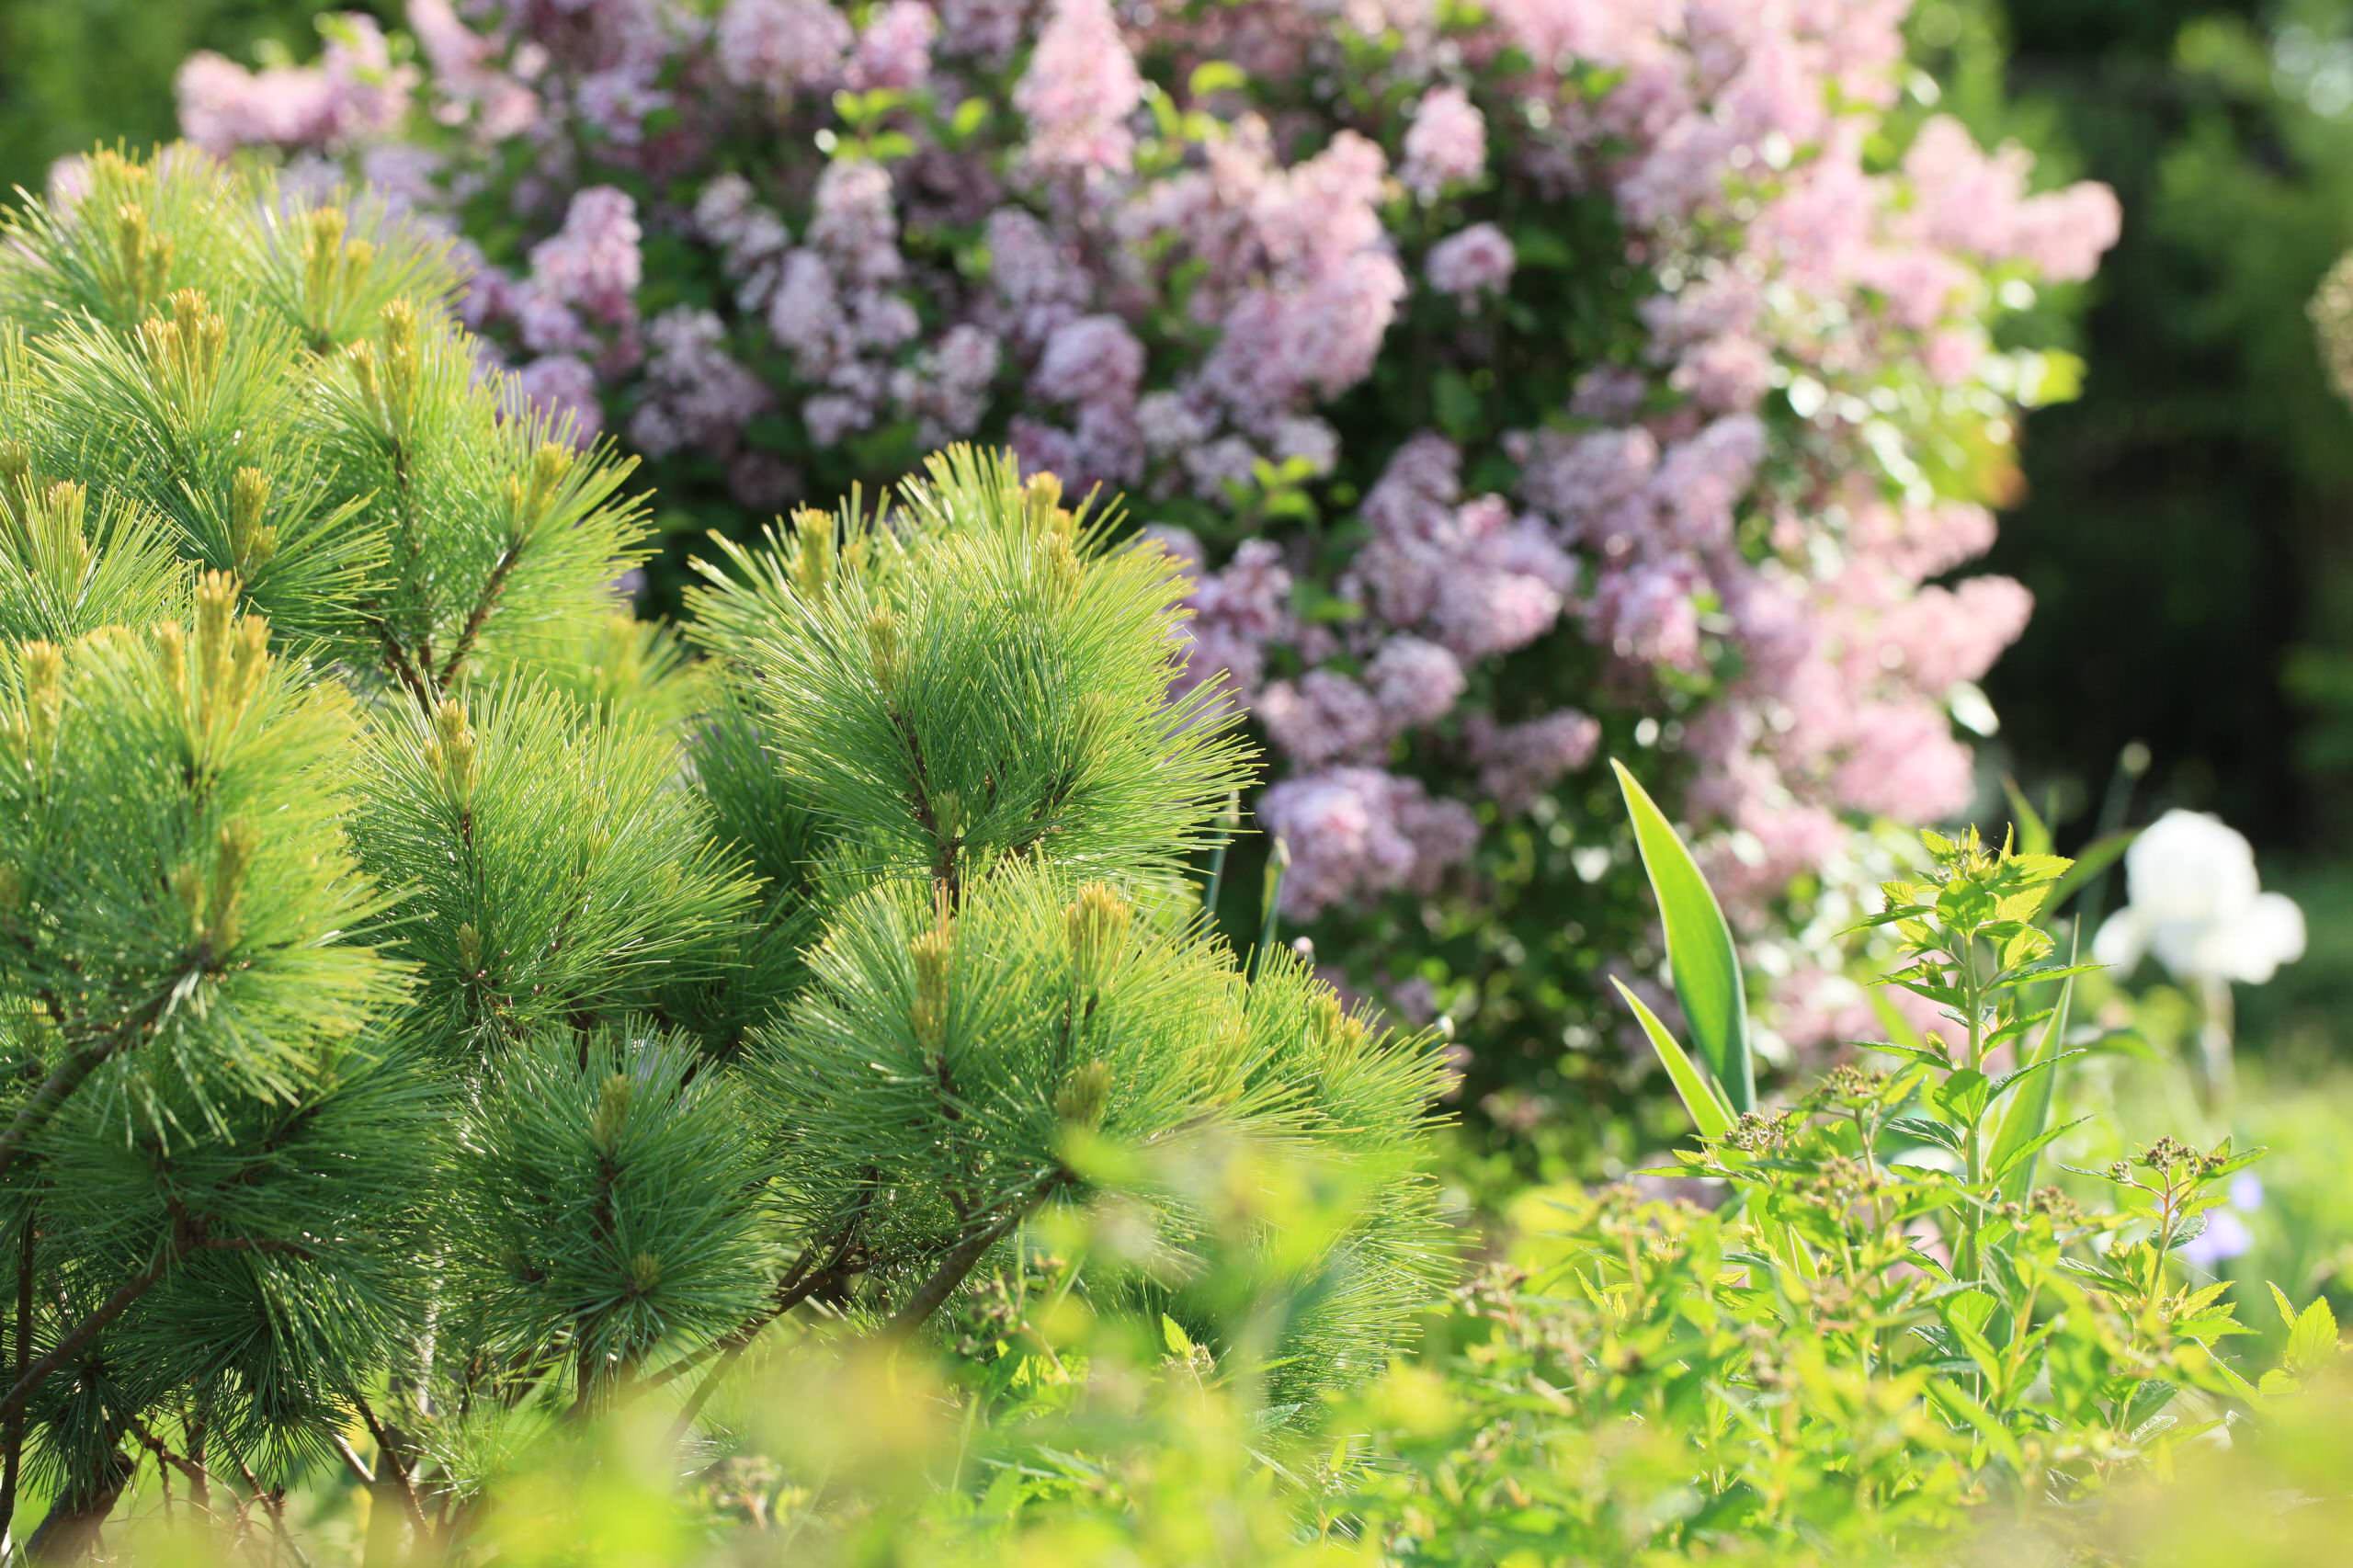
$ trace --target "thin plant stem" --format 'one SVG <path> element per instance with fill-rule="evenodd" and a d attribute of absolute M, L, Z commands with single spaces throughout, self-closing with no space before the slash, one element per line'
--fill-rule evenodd
<path fill-rule="evenodd" d="M 1975 1200 L 1984 1181 L 1984 1158 L 1982 1118 L 1972 1118 L 1966 1130 L 1964 1144 L 1965 1174 L 1972 1200 L 1968 1209 L 1961 1252 L 1955 1259 L 1957 1270 L 1978 1276 L 1984 1265 L 1978 1250 L 1983 1213 Z M 1975 937 L 1964 937 L 1961 955 L 1967 1032 L 1967 1065 L 1972 1072 L 1983 1073 L 1984 1001 L 1978 972 Z"/>

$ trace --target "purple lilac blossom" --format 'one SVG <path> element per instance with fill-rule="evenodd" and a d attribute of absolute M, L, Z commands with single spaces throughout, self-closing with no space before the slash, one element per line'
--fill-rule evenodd
<path fill-rule="evenodd" d="M 709 460 L 745 507 L 771 507 L 843 446 L 901 428 L 926 444 L 1000 436 L 1074 484 L 1125 488 L 1147 521 L 1161 505 L 1229 510 L 1271 463 L 1363 487 L 1333 555 L 1286 529 L 1183 551 L 1193 578 L 1187 685 L 1222 670 L 1269 735 L 1277 778 L 1258 812 L 1291 846 L 1290 914 L 1446 886 L 1478 846 L 1478 815 L 1524 812 L 1597 761 L 1604 721 L 1664 718 L 1695 782 L 1684 808 L 1735 918 L 1753 928 L 1797 873 L 1836 861 L 1852 812 L 1927 822 L 1963 805 L 1973 777 L 1948 707 L 2018 632 L 2031 604 L 2006 578 L 1938 582 L 1991 543 L 1990 494 L 1887 485 L 1885 455 L 1851 411 L 1890 377 L 2002 446 L 1990 361 L 1996 269 L 2058 282 L 2086 277 L 2118 233 L 2115 198 L 2094 184 L 2041 191 L 2023 150 L 1981 147 L 1955 119 L 1929 118 L 1893 167 L 1877 161 L 1901 78 L 1907 0 L 1506 0 L 1463 15 L 1420 0 L 1357 6 L 1243 0 L 1201 17 L 1100 0 L 414 0 L 421 70 L 401 63 L 371 23 L 344 24 L 316 65 L 250 72 L 210 55 L 190 59 L 178 82 L 184 128 L 210 151 L 257 144 L 342 160 L 417 210 L 503 199 L 533 241 L 503 267 L 476 252 L 464 317 L 517 367 L 523 394 L 590 427 L 593 404 L 640 451 Z M 1574 391 L 1520 427 L 1461 434 L 1335 420 L 1336 406 L 1430 349 L 1468 378 L 1489 370 L 1521 298 L 1560 266 L 1627 278 L 1640 351 L 1574 368 Z M 1546 256 L 1498 218 L 1571 199 L 1606 201 L 1623 236 L 1617 252 Z M 877 89 L 988 111 L 952 133 L 907 107 L 883 111 L 897 155 L 862 156 L 835 98 Z M 1818 1038 L 1851 1018 L 1852 997 L 1793 963 L 1784 1037 Z M 1574 707 L 1515 704 L 1506 671 L 1536 662 L 1598 670 Z M 654 237 L 708 267 L 710 287 L 688 306 L 647 268 Z M 1374 112 L 1335 89 L 1364 33 L 1387 40 Z M 1162 142 L 1145 79 L 1213 133 Z M 1234 62 L 1254 91 L 1193 93 L 1195 65 Z M 520 140 L 526 173 L 500 187 L 502 148 Z M 640 211 L 622 178 L 668 196 Z"/>

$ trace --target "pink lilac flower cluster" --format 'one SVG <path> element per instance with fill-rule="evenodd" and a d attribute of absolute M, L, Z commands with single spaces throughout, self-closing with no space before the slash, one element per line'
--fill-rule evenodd
<path fill-rule="evenodd" d="M 408 112 L 418 74 L 414 66 L 395 65 L 386 37 L 373 18 L 354 15 L 339 17 L 328 31 L 322 60 L 313 67 L 278 65 L 253 72 L 212 52 L 199 52 L 183 63 L 176 84 L 183 134 L 191 143 L 220 153 L 252 145 L 294 148 L 345 147 L 395 131 Z"/>
<path fill-rule="evenodd" d="M 1982 149 L 1950 119 L 1909 124 L 1899 98 L 1906 0 L 1410 0 L 1129 5 L 1110 0 L 414 0 L 425 81 L 388 65 L 381 36 L 354 23 L 316 68 L 249 73 L 199 55 L 180 79 L 184 125 L 208 147 L 263 143 L 337 160 L 445 222 L 494 198 L 531 240 L 476 267 L 465 311 L 532 397 L 710 473 L 747 509 L 906 468 L 926 447 L 965 437 L 1009 440 L 1031 464 L 1123 490 L 1195 570 L 1192 680 L 1223 670 L 1279 763 L 1256 814 L 1290 848 L 1285 906 L 1297 918 L 1477 882 L 1483 826 L 1539 806 L 1613 745 L 1657 736 L 1692 780 L 1681 804 L 1731 904 L 1747 921 L 1837 852 L 1856 812 L 1926 822 L 1963 807 L 1972 777 L 1949 704 L 2018 635 L 2029 604 L 2006 579 L 1939 582 L 1990 543 L 2018 375 L 1990 328 L 2021 292 L 2086 277 L 2119 229 L 2115 199 L 2097 185 L 2038 194 L 2023 151 Z"/>

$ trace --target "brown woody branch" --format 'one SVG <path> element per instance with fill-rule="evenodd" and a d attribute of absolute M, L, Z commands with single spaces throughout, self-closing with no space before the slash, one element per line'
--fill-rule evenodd
<path fill-rule="evenodd" d="M 25 1377 L 30 1362 L 37 1235 L 36 1225 L 37 1204 L 28 1204 L 23 1219 L 17 1287 L 12 1384 Z M 14 1517 L 19 1482 L 25 1426 L 22 1407 L 6 1418 L 0 1437 L 0 1539 L 6 1539 Z"/>
<path fill-rule="evenodd" d="M 402 1453 L 398 1434 L 380 1420 L 364 1398 L 354 1392 L 354 1404 L 378 1448 L 378 1465 L 372 1482 L 380 1491 L 391 1489 L 408 1517 L 420 1545 L 430 1538 L 430 1529 L 415 1490 L 412 1474 Z"/>

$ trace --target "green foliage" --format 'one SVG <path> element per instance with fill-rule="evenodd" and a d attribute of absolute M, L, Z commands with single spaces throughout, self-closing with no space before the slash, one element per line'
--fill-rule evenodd
<path fill-rule="evenodd" d="M 2064 1023 L 2028 1004 L 2037 986 L 2074 975 L 2035 921 L 2068 863 L 2054 857 L 1990 850 L 1972 833 L 1955 841 L 1927 835 L 1931 874 L 1889 885 L 1884 912 L 1908 959 L 1889 979 L 1938 1003 L 1965 1046 L 1881 1044 L 1892 1072 L 1844 1064 L 1784 1111 L 1699 1119 L 1701 1146 L 1679 1153 L 1677 1175 L 1711 1183 L 1731 1199 L 1713 1213 L 1617 1190 L 1538 1189 L 1517 1207 L 1512 1256 L 1459 1291 L 1448 1357 L 1435 1368 L 1393 1378 L 1365 1406 L 1381 1443 L 1406 1462 L 1365 1472 L 1366 1508 L 1397 1521 L 1402 1553 L 1417 1562 L 1637 1561 L 1654 1554 L 1779 1562 L 1933 1561 L 1990 1513 L 2065 1538 L 2109 1487 L 2168 1473 L 2233 1418 L 2257 1418 L 2337 1358 L 2336 1324 L 2325 1301 L 2299 1309 L 2272 1292 L 2289 1335 L 2284 1361 L 2254 1386 L 2223 1356 L 2224 1341 L 2245 1333 L 2222 1283 L 2197 1283 L 2177 1257 L 2254 1155 L 2161 1139 L 2097 1174 L 2112 1201 L 2090 1210 L 2053 1187 L 2021 1192 L 2017 1176 L 2060 1131 L 2010 1110 L 2063 1059 Z M 1995 1061 L 2047 1023 L 2041 1051 L 2006 1072 Z M 1671 1063 L 1680 1047 L 1645 1016 Z"/>
<path fill-rule="evenodd" d="M 1444 1263 L 1426 1150 L 1439 1068 L 1428 1043 L 1373 1028 L 1290 960 L 1246 983 L 1183 879 L 1249 765 L 1215 689 L 1175 700 L 1176 568 L 1004 459 L 951 451 L 881 512 L 815 516 L 710 574 L 693 642 L 628 619 L 610 585 L 644 548 L 625 466 L 507 405 L 444 306 L 449 276 L 430 241 L 176 153 L 142 165 L 99 153 L 84 195 L 17 217 L 0 261 L 0 1199 L 7 1389 L 0 1406 L 0 1514 L 46 1505 L 28 1551 L 79 1551 L 147 1467 L 283 1517 L 284 1489 L 336 1464 L 366 1481 L 378 1543 L 448 1550 L 591 1416 L 652 1412 L 677 1444 L 727 1440 L 722 1380 L 779 1319 L 803 1354 L 893 1354 L 1039 1256 L 1033 1232 L 1115 1212 L 1124 1247 L 1060 1269 L 1058 1291 L 1111 1320 L 1176 1334 L 1217 1380 L 1263 1387 L 1272 1420 L 1311 1426 L 1324 1394 L 1378 1374 L 1437 1289 Z M 1328 1225 L 1272 1207 L 1245 1213 L 1188 1169 L 1245 1182 L 1247 1150 L 1352 1197 Z M 1211 1271 L 1217 1237 L 1253 1262 Z"/>
<path fill-rule="evenodd" d="M 803 512 L 790 540 L 771 533 L 763 559 L 724 543 L 737 574 L 717 573 L 690 600 L 698 639 L 759 686 L 769 747 L 835 837 L 856 842 L 862 873 L 956 879 L 965 864 L 1045 852 L 1067 867 L 1171 872 L 1208 842 L 1211 824 L 1240 780 L 1247 754 L 1234 735 L 1239 719 L 1214 683 L 1169 701 L 1174 651 L 1154 640 L 1186 596 L 1180 563 L 1153 547 L 1120 549 L 1083 568 L 1116 524 L 1116 515 L 1064 507 L 1050 475 L 1021 490 L 1010 459 L 956 450 L 932 461 L 929 481 L 903 487 L 900 503 L 923 540 L 929 570 L 909 571 L 906 544 L 846 510 L 838 523 Z M 1019 491 L 1022 509 L 1010 518 L 970 503 L 972 496 Z"/>
<path fill-rule="evenodd" d="M 468 1335 L 493 1355 L 526 1365 L 545 1364 L 569 1348 L 588 1385 L 595 1368 L 636 1366 L 661 1345 L 716 1341 L 759 1309 L 763 1279 L 781 1267 L 759 1141 L 721 1077 L 701 1073 L 692 1042 L 640 1029 L 602 1028 L 585 1040 L 558 1026 L 543 1028 L 496 1057 L 457 1133 L 462 1151 L 453 1199 L 453 1305 L 480 1326 Z"/>
<path fill-rule="evenodd" d="M 146 624 L 177 617 L 184 583 L 171 539 L 153 515 L 116 503 L 102 503 L 97 517 L 89 516 L 86 488 L 66 481 L 39 487 L 31 476 L 29 454 L 15 443 L 0 449 L 0 636 L 13 642 L 68 642 L 102 626 Z"/>
<path fill-rule="evenodd" d="M 383 957 L 346 938 L 381 907 L 345 843 L 356 719 L 347 699 L 268 653 L 265 622 L 233 614 L 230 582 L 209 574 L 198 585 L 193 632 L 173 619 L 144 634 L 109 628 L 67 644 L 24 642 L 0 654 L 0 920 L 6 926 L 11 998 L 39 1010 L 27 1041 L 58 1075 L 110 1067 L 97 1095 L 143 1123 L 160 1089 L 291 1094 L 323 1044 L 349 1041 L 398 996 L 398 974 Z M 0 1158 L 17 1159 L 54 1105 L 36 1092 L 0 1141 Z M 60 1097 L 82 1085 L 60 1076 Z"/>
<path fill-rule="evenodd" d="M 562 640 L 610 607 L 609 581 L 645 551 L 642 510 L 619 496 L 630 468 L 599 451 L 574 453 L 562 431 L 501 415 L 500 396 L 474 388 L 475 356 L 445 308 L 454 282 L 441 246 L 372 209 L 291 204 L 265 173 L 226 177 L 186 156 L 148 165 L 101 153 L 91 158 L 86 190 L 69 204 L 32 206 L 10 219 L 0 257 L 0 315 L 16 334 L 0 349 L 9 445 L 0 467 L 10 491 L 45 498 L 60 482 L 84 485 L 100 520 L 124 511 L 163 529 L 182 556 L 238 577 L 246 599 L 286 639 L 423 698 L 450 688 L 476 658 L 561 663 Z M 117 597 L 82 615 L 155 610 Z"/>
<path fill-rule="evenodd" d="M 810 1238 L 799 1292 L 856 1258 L 905 1314 L 1049 1199 L 1074 1200 L 1108 1185 L 1127 1191 L 1175 1258 L 1199 1223 L 1179 1197 L 1131 1177 L 1118 1151 L 1158 1146 L 1204 1132 L 1306 1142 L 1376 1163 L 1395 1189 L 1387 1222 L 1335 1242 L 1348 1256 L 1352 1310 L 1302 1324 L 1277 1352 L 1309 1392 L 1334 1373 L 1366 1374 L 1432 1285 L 1431 1203 L 1410 1172 L 1438 1074 L 1427 1049 L 1371 1028 L 1290 970 L 1245 987 L 1231 953 L 1199 930 L 1197 896 L 1173 880 L 1239 784 L 1245 757 L 1214 690 L 1170 702 L 1175 653 L 1165 636 L 1182 593 L 1172 562 L 1150 546 L 1102 551 L 1105 530 L 1047 480 L 1022 483 L 1008 461 L 951 451 L 904 492 L 900 526 L 802 513 L 791 536 L 734 557 L 698 599 L 697 636 L 724 666 L 744 672 L 770 757 L 826 851 L 807 877 L 829 913 L 801 994 L 745 1051 L 792 1176 L 783 1200 Z"/>
<path fill-rule="evenodd" d="M 198 48 L 212 48 L 238 59 L 308 53 L 318 47 L 318 21 L 331 12 L 371 11 L 389 20 L 402 7 L 362 0 L 187 0 L 164 7 L 138 0 L 85 0 L 63 6 L 35 0 L 10 0 L 0 7 L 0 190 L 40 187 L 52 161 L 119 136 L 142 147 L 176 135 L 172 82 L 182 62 Z"/>
<path fill-rule="evenodd" d="M 0 1026 L 14 1084 L 0 1149 L 9 1233 L 11 1386 L 1 1403 L 15 1485 L 19 1444 L 31 1443 L 25 1478 L 59 1498 L 52 1517 L 111 1503 L 119 1445 L 139 1417 L 169 1410 L 261 1471 L 277 1476 L 325 1449 L 323 1423 L 344 1405 L 351 1378 L 421 1306 L 414 1262 L 420 1218 L 409 1179 L 438 1142 L 427 1086 L 404 1060 L 369 1044 L 402 1000 L 401 967 L 380 949 L 352 940 L 383 908 L 347 845 L 358 727 L 349 699 L 268 652 L 264 622 L 233 613 L 234 585 L 210 573 L 195 581 L 193 628 L 176 618 L 142 632 L 106 627 L 66 644 L 24 642 L 0 651 Z"/>
<path fill-rule="evenodd" d="M 2061 1059 L 2074 995 L 2075 976 L 2063 980 L 2059 998 L 2030 1052 L 2022 1035 L 2017 1055 L 2021 1070 L 2035 1070 L 2032 1079 L 2002 1116 L 1990 1153 L 1990 1165 L 2003 1196 L 2011 1202 L 2024 1201 L 2032 1190 L 2038 1153 L 2055 1135 L 2050 1124 L 2059 1079 L 2057 1065 Z"/>
<path fill-rule="evenodd" d="M 1688 1117 L 1703 1135 L 1719 1137 L 1731 1127 L 1735 1115 L 1714 1085 L 1698 1068 L 1657 1015 L 1621 981 L 1615 983 L 1620 994 L 1632 1012 L 1665 1071 Z"/>
<path fill-rule="evenodd" d="M 2300 1278 L 2252 1312 L 2182 1261 L 2250 1154 L 2160 1138 L 2044 1186 L 2091 1063 L 2052 914 L 2079 881 L 2062 858 L 1939 836 L 1875 920 L 1947 1022 L 1772 1110 L 1748 1105 L 1735 955 L 1699 873 L 1626 780 L 1697 1050 L 1636 1006 L 1699 1131 L 1671 1172 L 1719 1209 L 1558 1186 L 1529 1196 L 1418 1362 L 1402 1362 L 1451 1266 L 1428 1159 L 1437 1053 L 1360 1016 L 1270 940 L 1244 964 L 1209 932 L 1185 868 L 1219 839 L 1250 760 L 1214 690 L 1171 702 L 1176 583 L 1168 559 L 1004 460 L 956 451 L 881 507 L 804 514 L 708 571 L 685 637 L 623 616 L 607 586 L 643 544 L 620 468 L 499 412 L 417 246 L 201 165 L 100 163 L 80 204 L 18 222 L 0 365 L 0 1491 L 32 1556 L 69 1555 L 104 1521 L 204 1487 L 193 1539 L 121 1533 L 113 1545 L 205 1561 L 264 1532 L 321 1556 L 518 1562 L 1055 1562 L 1948 1561 L 1959 1529 L 2047 1553 L 2112 1541 L 2157 1479 L 2197 1473 L 2224 1427 L 2291 1473 L 2279 1435 L 2329 1431 L 2336 1318 Z"/>
<path fill-rule="evenodd" d="M 370 877 L 404 893 L 391 939 L 419 974 L 410 1023 L 426 1043 L 472 1059 L 567 1020 L 623 1016 L 650 1006 L 662 989 L 709 977 L 725 957 L 722 946 L 754 899 L 754 883 L 710 838 L 707 811 L 679 782 L 676 742 L 631 717 L 597 714 L 541 686 L 507 683 L 483 699 L 445 699 L 427 715 L 406 704 L 387 710 L 371 730 L 353 841 Z"/>
<path fill-rule="evenodd" d="M 1680 835 L 1623 765 L 1612 762 L 1659 909 L 1677 995 L 1702 1054 L 1736 1115 L 1755 1108 L 1755 1075 L 1747 1029 L 1745 981 L 1723 914 Z"/>

